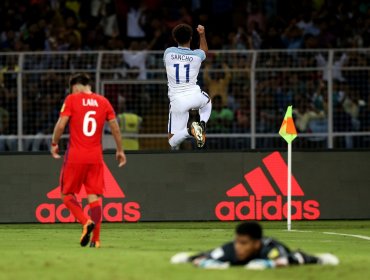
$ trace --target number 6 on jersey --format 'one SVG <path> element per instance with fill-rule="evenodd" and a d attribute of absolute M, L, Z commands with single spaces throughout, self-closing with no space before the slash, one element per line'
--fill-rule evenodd
<path fill-rule="evenodd" d="M 92 115 L 96 115 L 96 111 L 87 111 L 84 117 L 83 124 L 83 132 L 85 136 L 90 137 L 94 135 L 96 131 L 97 127 L 97 124 L 95 118 L 91 117 Z M 90 127 L 90 131 L 89 129 Z"/>

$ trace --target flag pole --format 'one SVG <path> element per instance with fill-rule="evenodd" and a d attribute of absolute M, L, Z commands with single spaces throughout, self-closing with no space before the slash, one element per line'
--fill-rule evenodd
<path fill-rule="evenodd" d="M 287 230 L 291 232 L 291 222 L 292 218 L 291 209 L 291 204 L 292 178 L 292 144 L 293 140 L 297 137 L 297 132 L 294 124 L 293 115 L 293 106 L 288 106 L 283 122 L 279 131 L 279 133 L 284 139 L 288 144 L 288 159 L 287 182 Z"/>
<path fill-rule="evenodd" d="M 292 161 L 292 142 L 288 143 L 288 171 L 287 189 L 288 187 L 287 194 L 288 194 L 287 199 L 287 230 L 290 231 L 291 231 L 291 189 L 292 185 L 291 187 Z"/>

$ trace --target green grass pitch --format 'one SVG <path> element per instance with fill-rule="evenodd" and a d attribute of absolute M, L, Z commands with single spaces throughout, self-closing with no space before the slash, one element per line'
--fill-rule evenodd
<path fill-rule="evenodd" d="M 324 234 L 323 232 L 332 232 L 355 235 L 370 236 L 370 221 L 316 221 L 314 222 L 293 222 L 293 229 L 311 232 L 288 232 L 284 230 L 286 226 L 284 222 L 263 222 L 266 235 L 274 237 L 284 242 L 293 249 L 301 249 L 310 253 L 329 252 L 338 255 L 342 263 L 337 267 L 311 266 L 294 267 L 263 271 L 248 271 L 239 266 L 223 271 L 202 270 L 189 265 L 170 265 L 169 260 L 172 255 L 180 251 L 200 251 L 213 248 L 233 238 L 233 229 L 237 223 L 222 223 L 218 222 L 200 223 L 148 223 L 126 224 L 102 224 L 102 249 L 80 248 L 79 243 L 80 228 L 78 224 L 35 225 L 0 225 L 0 279 L 90 279 L 147 279 L 151 280 L 160 279 L 321 279 L 370 279 L 370 240 L 346 236 Z"/>

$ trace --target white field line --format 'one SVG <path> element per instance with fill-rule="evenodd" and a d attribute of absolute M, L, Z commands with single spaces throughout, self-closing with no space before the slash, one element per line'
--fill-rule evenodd
<path fill-rule="evenodd" d="M 310 233 L 314 232 L 312 231 L 298 230 L 282 230 L 288 232 L 290 232 L 288 231 L 295 232 Z"/>
<path fill-rule="evenodd" d="M 334 235 L 346 236 L 351 237 L 362 239 L 370 241 L 370 237 L 368 236 L 361 235 L 347 234 L 342 233 L 328 232 L 323 232 L 323 234 Z"/>
<path fill-rule="evenodd" d="M 321 232 L 323 234 L 332 235 L 346 236 L 356 238 L 367 240 L 369 240 L 370 242 L 370 237 L 368 236 L 352 234 L 348 234 L 332 232 Z M 296 230 L 289 230 L 292 232 L 313 233 L 315 233 L 315 231 Z M 288 230 L 284 230 L 282 231 L 289 232 Z M 319 232 L 317 232 L 317 233 L 321 233 Z"/>
<path fill-rule="evenodd" d="M 343 242 L 347 242 L 343 240 L 344 241 L 339 241 L 335 240 L 335 241 L 332 239 L 322 239 L 318 240 L 314 239 L 284 239 L 284 242 L 303 242 L 320 243 L 331 243 L 336 242 L 334 243 Z"/>

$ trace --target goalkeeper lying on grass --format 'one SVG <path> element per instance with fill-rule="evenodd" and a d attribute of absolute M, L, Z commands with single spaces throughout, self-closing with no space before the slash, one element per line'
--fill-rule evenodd
<path fill-rule="evenodd" d="M 244 265 L 245 268 L 259 270 L 270 268 L 281 267 L 292 265 L 317 264 L 326 265 L 338 265 L 339 261 L 337 257 L 331 254 L 323 254 L 315 256 L 307 254 L 301 251 L 292 251 L 287 247 L 281 243 L 271 238 L 263 237 L 262 228 L 257 222 L 246 222 L 237 226 L 235 240 L 211 251 L 194 255 L 187 253 L 179 253 L 171 258 L 171 263 L 175 264 L 182 263 L 192 263 L 196 266 L 204 268 L 217 269 L 224 269 L 230 266 Z"/>

